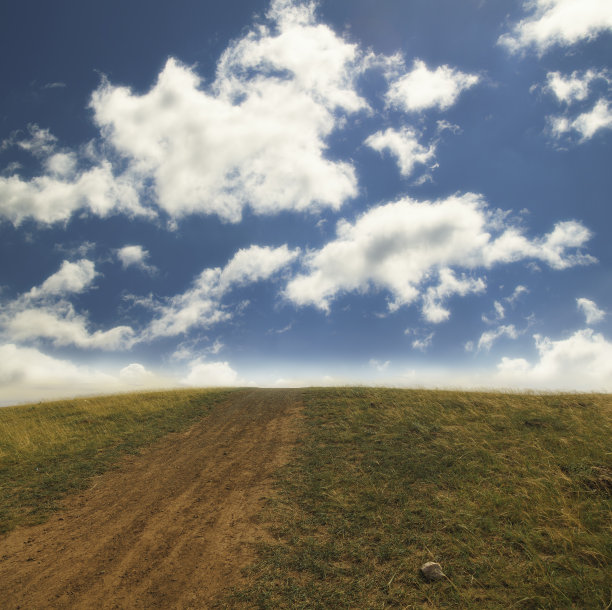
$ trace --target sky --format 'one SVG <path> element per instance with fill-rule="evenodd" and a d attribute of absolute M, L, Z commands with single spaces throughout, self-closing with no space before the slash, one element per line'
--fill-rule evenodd
<path fill-rule="evenodd" d="M 207 2 L 26 0 L 1 3 L 0 21 L 0 405 L 68 396 L 167 387 L 252 385 L 273 387 L 352 384 L 517 390 L 612 391 L 612 242 L 609 238 L 612 184 L 612 6 L 609 0 L 270 0 Z"/>

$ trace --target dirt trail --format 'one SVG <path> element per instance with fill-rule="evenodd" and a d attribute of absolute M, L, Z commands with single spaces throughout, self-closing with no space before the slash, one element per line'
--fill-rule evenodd
<path fill-rule="evenodd" d="M 300 406 L 300 392 L 287 390 L 254 390 L 237 393 L 185 433 L 170 435 L 135 457 L 126 458 L 120 468 L 98 477 L 90 490 L 67 500 L 64 509 L 41 526 L 19 529 L 0 540 L 0 608 L 207 608 L 223 590 L 240 582 L 240 569 L 254 557 L 250 543 L 266 537 L 255 518 L 271 493 L 272 473 L 287 460 L 297 435 Z"/>

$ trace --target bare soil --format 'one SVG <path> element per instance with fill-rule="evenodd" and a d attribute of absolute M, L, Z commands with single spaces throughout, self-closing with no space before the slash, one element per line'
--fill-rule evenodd
<path fill-rule="evenodd" d="M 297 438 L 301 405 L 298 390 L 248 390 L 235 394 L 183 434 L 171 434 L 139 454 L 124 459 L 118 468 L 96 478 L 90 490 L 66 500 L 63 509 L 43 525 L 18 529 L 0 540 L 0 608 L 209 608 L 228 588 L 241 583 L 241 569 L 254 558 L 253 543 L 268 537 L 257 516 L 272 493 L 272 473 L 287 461 Z"/>

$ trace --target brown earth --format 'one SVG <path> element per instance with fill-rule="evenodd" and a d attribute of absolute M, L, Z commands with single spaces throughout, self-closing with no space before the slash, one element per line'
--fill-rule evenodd
<path fill-rule="evenodd" d="M 119 468 L 96 478 L 90 490 L 66 500 L 64 508 L 43 525 L 19 529 L 0 540 L 0 608 L 208 608 L 227 589 L 241 582 L 241 569 L 255 557 L 252 543 L 268 537 L 256 517 L 272 493 L 272 473 L 287 461 L 297 438 L 301 404 L 298 390 L 250 390 L 237 393 L 185 433 L 169 435 L 137 456 L 124 459 Z"/>

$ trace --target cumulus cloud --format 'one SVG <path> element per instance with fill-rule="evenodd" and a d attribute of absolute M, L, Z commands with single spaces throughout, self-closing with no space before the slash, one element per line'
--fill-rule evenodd
<path fill-rule="evenodd" d="M 149 273 L 153 273 L 156 271 L 156 267 L 147 264 L 147 260 L 149 257 L 149 252 L 140 245 L 128 245 L 117 250 L 117 256 L 121 263 L 124 269 L 126 269 L 131 266 L 134 266 L 143 270 Z"/>
<path fill-rule="evenodd" d="M 155 388 L 177 386 L 179 380 L 157 376 L 139 363 L 133 363 L 118 371 L 104 371 L 89 367 L 75 364 L 69 360 L 56 358 L 42 352 L 35 348 L 18 346 L 12 343 L 0 344 L 0 405 L 14 404 L 19 402 L 67 398 L 86 394 L 97 394 L 130 390 L 137 388 Z"/>
<path fill-rule="evenodd" d="M 309 252 L 304 258 L 306 271 L 294 277 L 287 285 L 284 293 L 287 298 L 298 306 L 311 305 L 328 312 L 331 301 L 342 293 L 386 290 L 391 294 L 390 310 L 412 303 L 421 296 L 424 316 L 434 323 L 449 317 L 443 302 L 450 296 L 481 292 L 485 286 L 484 278 L 470 276 L 477 270 L 524 260 L 539 260 L 558 270 L 591 263 L 596 259 L 580 251 L 591 236 L 587 228 L 575 221 L 557 223 L 549 234 L 530 239 L 517 227 L 508 222 L 505 215 L 490 209 L 480 196 L 470 193 L 437 201 L 417 201 L 407 198 L 370 209 L 353 223 L 342 221 L 337 225 L 337 238 L 319 249 Z M 457 269 L 465 270 L 457 276 Z"/>
<path fill-rule="evenodd" d="M 468 74 L 452 68 L 447 65 L 440 66 L 434 70 L 430 70 L 422 60 L 415 60 L 412 71 L 400 77 L 392 82 L 386 95 L 386 99 L 389 105 L 408 112 L 419 112 L 430 108 L 447 109 L 454 104 L 461 92 L 477 84 L 480 79 L 478 75 Z"/>
<path fill-rule="evenodd" d="M 574 118 L 569 118 L 566 116 L 557 116 L 549 117 L 549 124 L 551 133 L 554 137 L 559 138 L 566 134 L 576 132 L 581 135 L 580 142 L 585 142 L 591 139 L 599 130 L 612 129 L 612 112 L 609 102 L 603 98 L 598 100 L 591 110 L 580 114 Z"/>
<path fill-rule="evenodd" d="M 561 389 L 587 391 L 612 391 L 612 344 L 601 334 L 595 333 L 590 329 L 583 329 L 576 332 L 566 339 L 555 340 L 538 335 L 534 335 L 535 344 L 540 358 L 533 364 L 522 358 L 502 358 L 497 368 L 497 383 L 518 387 L 528 387 L 540 389 Z"/>
<path fill-rule="evenodd" d="M 585 316 L 586 322 L 588 324 L 595 324 L 601 321 L 605 317 L 606 313 L 602 310 L 598 308 L 595 302 L 589 299 L 585 298 L 576 299 L 578 309 L 582 311 Z"/>
<path fill-rule="evenodd" d="M 91 288 L 97 274 L 93 261 L 82 259 L 76 262 L 64 261 L 58 271 L 50 276 L 39 286 L 35 286 L 31 290 L 10 302 L 4 304 L 0 316 L 0 332 L 6 340 L 13 342 L 29 342 L 42 339 L 47 340 L 57 346 L 71 345 L 87 349 L 117 350 L 131 347 L 135 340 L 135 333 L 130 326 L 119 326 L 106 330 L 90 331 L 90 323 L 85 316 L 76 312 L 73 305 L 66 299 L 72 295 L 83 293 Z"/>
<path fill-rule="evenodd" d="M 8 404 L 21 401 L 53 398 L 61 396 L 107 391 L 111 387 L 116 387 L 115 380 L 112 376 L 80 366 L 75 365 L 68 361 L 53 358 L 33 348 L 22 347 L 9 343 L 0 345 L 0 404 Z"/>
<path fill-rule="evenodd" d="M 420 164 L 426 164 L 435 158 L 435 144 L 426 147 L 419 142 L 418 135 L 415 130 L 407 127 L 398 130 L 390 128 L 384 131 L 380 131 L 373 134 L 366 139 L 365 144 L 380 152 L 387 150 L 396 158 L 402 175 L 407 177 L 413 173 L 415 165 Z"/>
<path fill-rule="evenodd" d="M 277 248 L 254 246 L 239 250 L 223 268 L 208 268 L 203 270 L 186 292 L 175 296 L 162 303 L 149 303 L 157 314 L 143 335 L 143 339 L 151 339 L 182 334 L 194 327 L 208 327 L 231 318 L 232 314 L 223 308 L 222 299 L 230 289 L 269 278 L 292 262 L 298 256 L 299 250 L 291 250 L 285 245 Z"/>
<path fill-rule="evenodd" d="M 0 216 L 18 226 L 27 218 L 32 218 L 41 223 L 49 224 L 68 220 L 75 211 L 83 208 L 100 217 L 104 217 L 116 212 L 123 212 L 132 215 L 151 215 L 140 205 L 138 191 L 131 179 L 126 176 L 115 176 L 109 161 L 103 161 L 98 165 L 73 175 L 66 175 L 70 167 L 74 168 L 74 160 L 70 155 L 60 158 L 56 154 L 47 161 L 51 173 L 38 176 L 30 180 L 25 180 L 17 175 L 5 177 L 0 176 Z"/>
<path fill-rule="evenodd" d="M 155 376 L 152 372 L 147 370 L 144 366 L 138 363 L 131 363 L 119 371 L 119 379 L 124 382 L 132 386 L 140 387 L 150 385 L 153 380 L 154 380 Z"/>
<path fill-rule="evenodd" d="M 517 52 L 526 48 L 533 47 L 542 53 L 555 45 L 568 46 L 573 45 L 583 40 L 592 40 L 601 33 L 612 29 L 612 6 L 608 0 L 531 0 L 523 4 L 531 14 L 514 26 L 511 33 L 504 34 L 497 41 L 512 52 Z"/>
<path fill-rule="evenodd" d="M 46 130 L 33 125 L 27 138 L 10 137 L 1 147 L 16 145 L 42 158 L 45 173 L 29 180 L 16 175 L 0 178 L 0 216 L 17 225 L 29 217 L 45 224 L 68 220 L 80 208 L 102 217 L 115 213 L 155 215 L 160 208 L 174 218 L 192 213 L 215 214 L 230 222 L 238 222 L 246 205 L 258 214 L 272 214 L 283 210 L 314 211 L 324 208 L 337 209 L 357 194 L 357 177 L 351 163 L 327 157 L 327 138 L 342 125 L 344 116 L 368 108 L 367 102 L 357 93 L 356 80 L 367 67 L 364 54 L 325 25 L 317 23 L 313 4 L 274 0 L 263 24 L 259 24 L 228 46 L 218 62 L 215 81 L 205 84 L 194 69 L 170 57 L 150 91 L 140 94 L 105 79 L 91 97 L 90 106 L 101 135 L 92 148 L 97 150 L 86 169 L 78 169 L 89 155 L 57 149 L 57 139 Z M 114 166 L 109 159 L 121 158 L 121 164 Z"/>
<path fill-rule="evenodd" d="M 95 278 L 98 274 L 95 270 L 95 264 L 91 261 L 86 259 L 82 259 L 76 262 L 63 261 L 59 270 L 50 276 L 43 282 L 41 286 L 32 288 L 26 295 L 26 298 L 34 299 L 52 296 L 60 296 L 73 293 L 80 293 L 90 288 Z"/>
<path fill-rule="evenodd" d="M 91 349 L 116 350 L 129 348 L 134 342 L 135 333 L 130 326 L 118 326 L 105 331 L 99 330 L 92 332 L 88 328 L 90 324 L 86 317 L 75 312 L 72 305 L 64 301 L 54 306 L 28 308 L 15 312 L 11 315 L 2 319 L 2 325 L 4 332 L 12 341 L 21 342 L 31 341 L 37 339 L 47 339 L 57 346 L 73 345 L 80 348 Z"/>
<path fill-rule="evenodd" d="M 191 363 L 189 374 L 181 381 L 186 385 L 200 387 L 233 386 L 240 384 L 237 372 L 226 361 L 222 362 L 202 362 L 198 360 Z"/>
<path fill-rule="evenodd" d="M 612 82 L 607 70 L 598 70 L 590 69 L 582 72 L 576 71 L 566 76 L 557 71 L 548 73 L 545 89 L 553 93 L 558 102 L 570 105 L 576 102 L 586 100 L 589 94 L 590 86 L 593 81 L 598 79 L 602 79 L 611 84 Z"/>
<path fill-rule="evenodd" d="M 108 143 L 129 159 L 136 170 L 152 178 L 157 202 L 169 214 L 177 217 L 191 213 L 217 214 L 226 221 L 238 222 L 247 204 L 256 214 L 271 214 L 283 210 L 316 210 L 323 207 L 336 209 L 358 192 L 355 171 L 349 163 L 329 160 L 326 155 L 326 139 L 339 125 L 335 112 L 353 113 L 368 106 L 356 93 L 354 80 L 361 71 L 358 48 L 337 36 L 329 27 L 315 22 L 313 6 L 275 1 L 268 14 L 271 23 L 254 29 L 228 47 L 220 59 L 215 82 L 206 90 L 195 71 L 172 58 L 168 60 L 154 87 L 142 95 L 106 82 L 93 94 L 91 104 L 95 118 Z"/>

